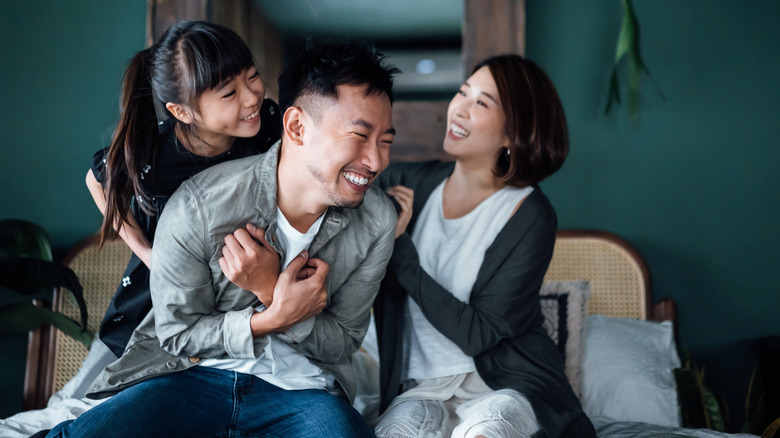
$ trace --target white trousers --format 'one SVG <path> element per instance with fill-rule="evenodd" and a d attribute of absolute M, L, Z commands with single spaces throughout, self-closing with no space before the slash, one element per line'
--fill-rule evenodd
<path fill-rule="evenodd" d="M 472 438 L 483 436 L 490 438 L 528 438 L 540 428 L 530 403 L 523 395 L 516 391 L 508 389 L 493 391 L 488 388 L 475 372 L 464 375 L 450 378 L 427 380 L 398 396 L 383 415 L 379 418 L 375 431 L 378 438 Z"/>

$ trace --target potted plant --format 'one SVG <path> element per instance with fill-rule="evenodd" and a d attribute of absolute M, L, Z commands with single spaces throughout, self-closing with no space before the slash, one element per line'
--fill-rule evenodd
<path fill-rule="evenodd" d="M 45 325 L 51 325 L 89 348 L 93 335 L 87 328 L 87 311 L 82 288 L 76 275 L 71 269 L 53 262 L 49 236 L 42 227 L 23 220 L 6 219 L 0 221 L 0 292 L 6 297 L 15 296 L 9 304 L 0 305 L 0 333 L 25 333 Z M 80 311 L 80 321 L 49 309 L 46 305 L 35 305 L 33 299 L 38 298 L 37 302 L 50 299 L 50 295 L 53 290 L 62 287 L 70 291 L 78 304 Z"/>

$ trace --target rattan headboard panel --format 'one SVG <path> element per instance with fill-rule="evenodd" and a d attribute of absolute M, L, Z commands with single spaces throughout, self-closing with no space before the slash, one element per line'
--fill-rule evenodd
<path fill-rule="evenodd" d="M 647 307 L 651 300 L 647 270 L 639 254 L 626 242 L 614 235 L 600 232 L 560 231 L 557 238 L 551 263 L 544 281 L 586 280 L 591 283 L 591 296 L 588 302 L 588 313 L 617 317 L 647 319 L 650 312 Z"/>
<path fill-rule="evenodd" d="M 77 275 L 83 287 L 88 311 L 88 328 L 93 333 L 97 333 L 102 319 L 126 268 L 131 252 L 128 246 L 120 238 L 112 241 L 107 241 L 100 252 L 96 244 L 90 243 L 74 254 L 68 265 Z M 81 344 L 58 330 L 56 344 L 54 379 L 55 392 L 60 390 L 70 380 L 74 377 L 88 353 L 87 349 Z M 70 292 L 61 293 L 59 302 L 54 306 L 59 306 L 62 313 L 79 321 L 78 307 Z"/>

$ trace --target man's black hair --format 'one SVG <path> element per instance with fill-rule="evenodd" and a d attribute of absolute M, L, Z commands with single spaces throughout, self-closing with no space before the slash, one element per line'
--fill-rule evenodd
<path fill-rule="evenodd" d="M 385 56 L 374 48 L 355 42 L 335 43 L 310 45 L 298 55 L 296 59 L 285 68 L 278 80 L 279 92 L 279 103 L 282 113 L 292 106 L 303 96 L 338 98 L 336 85 L 367 85 L 366 94 L 383 93 L 387 95 L 392 105 L 394 98 L 392 89 L 393 76 L 401 72 L 394 66 L 385 64 Z"/>

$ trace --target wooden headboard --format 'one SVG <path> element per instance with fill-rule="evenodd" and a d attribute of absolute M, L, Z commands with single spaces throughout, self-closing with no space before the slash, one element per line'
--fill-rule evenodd
<path fill-rule="evenodd" d="M 588 313 L 617 317 L 655 320 L 659 321 L 670 320 L 676 323 L 676 308 L 673 299 L 665 298 L 656 304 L 653 299 L 649 272 L 645 263 L 638 251 L 623 238 L 609 232 L 586 230 L 559 230 L 552 260 L 544 281 L 582 280 L 591 282 L 591 295 L 588 301 Z"/>

